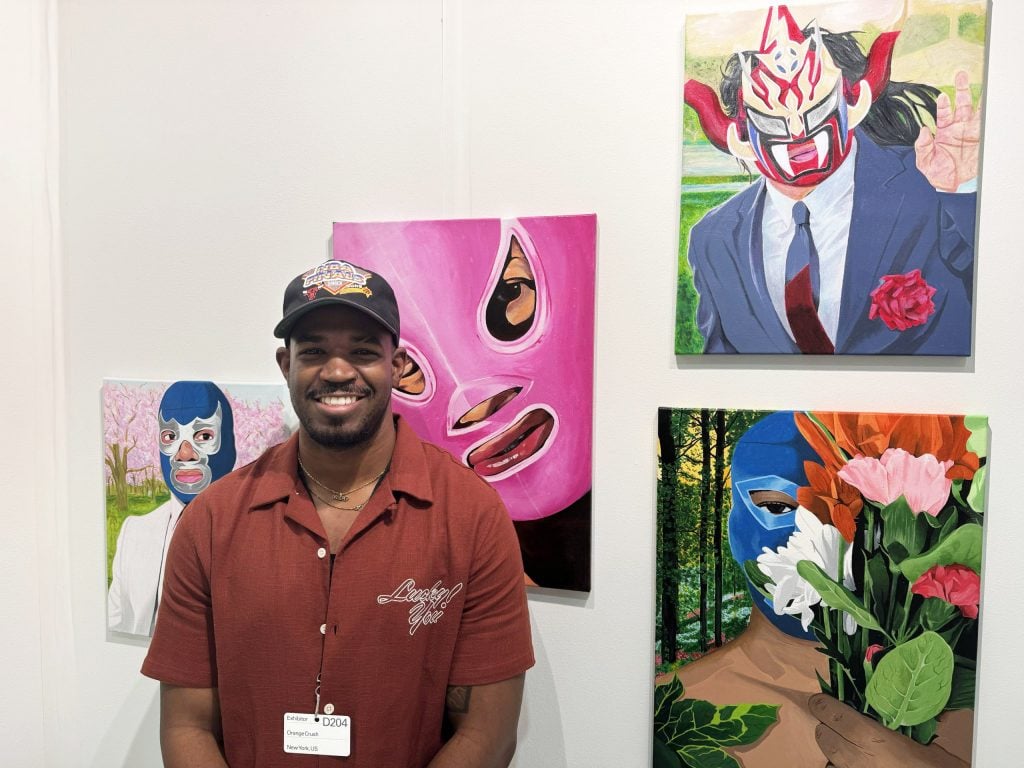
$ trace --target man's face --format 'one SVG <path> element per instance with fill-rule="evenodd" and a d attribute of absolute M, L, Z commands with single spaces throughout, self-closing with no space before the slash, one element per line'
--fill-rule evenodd
<path fill-rule="evenodd" d="M 361 312 L 344 306 L 319 308 L 305 316 L 292 329 L 288 346 L 278 350 L 278 363 L 287 381 L 293 406 L 304 431 L 316 442 L 328 448 L 342 448 L 361 444 L 375 436 L 386 417 L 390 416 L 391 388 L 397 383 L 405 361 L 405 351 L 395 347 L 388 330 Z"/>
<path fill-rule="evenodd" d="M 158 413 L 159 433 L 159 451 L 169 458 L 170 466 L 169 476 L 172 489 L 184 494 L 198 494 L 214 479 L 209 460 L 221 449 L 223 413 L 219 402 L 214 412 L 206 417 L 198 417 L 185 424 L 180 424 L 173 418 L 166 420 Z"/>

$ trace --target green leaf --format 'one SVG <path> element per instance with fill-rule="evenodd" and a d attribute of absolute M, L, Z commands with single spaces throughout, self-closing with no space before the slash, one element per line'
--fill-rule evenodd
<path fill-rule="evenodd" d="M 914 514 L 903 496 L 882 509 L 881 514 L 884 524 L 882 544 L 888 552 L 895 543 L 901 545 L 906 552 L 906 556 L 912 557 L 918 555 L 924 547 L 927 539 L 927 523 Z"/>
<path fill-rule="evenodd" d="M 920 615 L 920 623 L 926 630 L 939 630 L 954 618 L 960 615 L 960 611 L 954 606 L 939 597 L 929 597 L 924 600 Z"/>
<path fill-rule="evenodd" d="M 689 768 L 741 768 L 740 764 L 720 748 L 703 745 L 693 745 L 679 750 L 679 755 Z"/>
<path fill-rule="evenodd" d="M 979 524 L 969 523 L 958 528 L 936 546 L 919 556 L 903 560 L 899 565 L 899 570 L 913 583 L 929 569 L 937 565 L 963 564 L 980 574 L 981 566 L 982 542 L 982 528 Z"/>
<path fill-rule="evenodd" d="M 664 743 L 656 734 L 654 738 L 653 761 L 652 768 L 682 768 L 683 764 L 677 753 Z"/>
<path fill-rule="evenodd" d="M 954 663 L 952 650 L 938 634 L 928 631 L 906 643 L 896 646 L 880 660 L 866 689 L 867 701 L 882 717 L 887 727 L 894 730 L 900 727 L 918 725 L 938 715 L 944 708 L 951 694 Z"/>
<path fill-rule="evenodd" d="M 668 723 L 672 704 L 684 693 L 684 688 L 678 677 L 673 676 L 671 680 L 666 684 L 656 686 L 654 690 L 654 726 L 656 731 L 665 727 Z"/>
<path fill-rule="evenodd" d="M 965 426 L 972 433 L 968 439 L 966 445 L 967 450 L 973 452 L 981 459 L 986 457 L 989 443 L 989 435 L 988 418 L 984 416 L 973 415 L 965 417 Z"/>
<path fill-rule="evenodd" d="M 927 745 L 934 738 L 937 728 L 938 723 L 937 718 L 932 718 L 912 727 L 912 736 L 914 740 L 921 744 Z"/>
<path fill-rule="evenodd" d="M 700 766 L 732 766 L 731 759 L 721 748 L 753 744 L 777 721 L 778 705 L 760 704 L 738 704 L 717 706 L 705 700 L 678 698 L 685 691 L 681 681 L 674 677 L 671 681 L 655 688 L 654 719 L 653 733 L 656 764 L 659 768 L 677 768 L 669 762 L 662 764 L 657 762 L 659 753 L 664 758 L 664 749 L 676 755 L 690 766 L 690 759 L 704 759 Z"/>
<path fill-rule="evenodd" d="M 951 695 L 946 705 L 946 709 L 973 709 L 975 704 L 976 672 L 972 660 L 968 660 L 961 657 L 955 657 Z"/>
<path fill-rule="evenodd" d="M 889 569 L 894 573 L 899 572 L 899 564 L 909 556 L 904 546 L 898 543 L 894 543 L 886 548 L 889 556 Z"/>
<path fill-rule="evenodd" d="M 876 607 L 884 607 L 889 599 L 889 588 L 890 582 L 888 569 L 883 554 L 877 554 L 866 560 L 864 578 L 865 582 L 864 587 L 865 594 L 870 594 L 872 605 Z"/>
<path fill-rule="evenodd" d="M 748 579 L 758 592 L 768 599 L 772 598 L 771 594 L 767 591 L 766 586 L 772 582 L 770 578 L 763 572 L 759 568 L 755 560 L 748 560 L 743 563 L 744 571 Z"/>
<path fill-rule="evenodd" d="M 974 476 L 970 490 L 968 494 L 967 501 L 972 510 L 980 514 L 984 512 L 984 508 L 987 484 L 987 465 L 979 468 Z"/>
<path fill-rule="evenodd" d="M 720 707 L 716 718 L 708 732 L 722 734 L 722 738 L 717 743 L 723 746 L 740 746 L 754 743 L 776 722 L 779 705 L 761 704 L 740 704 L 736 705 Z"/>
<path fill-rule="evenodd" d="M 822 602 L 830 608 L 847 612 L 852 616 L 859 626 L 882 631 L 882 628 L 873 615 L 867 611 L 861 602 L 849 589 L 828 577 L 822 569 L 815 563 L 809 560 L 802 560 L 797 563 L 797 572 L 803 578 L 821 595 Z"/>

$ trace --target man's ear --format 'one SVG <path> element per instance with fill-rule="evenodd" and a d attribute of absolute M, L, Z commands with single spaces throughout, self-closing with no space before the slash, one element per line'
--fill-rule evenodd
<path fill-rule="evenodd" d="M 290 351 L 288 347 L 279 347 L 276 351 L 276 358 L 280 371 L 287 381 L 290 368 Z"/>
<path fill-rule="evenodd" d="M 395 348 L 392 359 L 392 387 L 394 388 L 398 386 L 402 377 L 402 374 L 408 361 L 408 356 L 405 348 L 400 346 Z"/>

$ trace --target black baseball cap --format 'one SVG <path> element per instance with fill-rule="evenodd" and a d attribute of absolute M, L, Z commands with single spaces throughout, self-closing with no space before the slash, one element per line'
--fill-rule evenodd
<path fill-rule="evenodd" d="M 322 307 L 339 304 L 351 307 L 362 312 L 383 325 L 390 333 L 397 346 L 399 335 L 399 311 L 393 290 L 386 280 L 380 275 L 345 261 L 330 259 L 296 276 L 288 285 L 284 295 L 282 319 L 273 330 L 276 338 L 287 338 L 297 321 L 309 312 Z"/>

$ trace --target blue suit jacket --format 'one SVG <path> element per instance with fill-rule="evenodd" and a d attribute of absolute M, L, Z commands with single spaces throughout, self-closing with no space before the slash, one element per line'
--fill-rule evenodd
<path fill-rule="evenodd" d="M 839 354 L 969 355 L 971 351 L 973 271 L 977 195 L 938 193 L 916 168 L 913 147 L 879 147 L 858 129 L 854 179 L 853 218 L 848 245 L 835 350 Z M 708 353 L 800 353 L 777 315 L 769 296 L 763 269 L 761 224 L 766 182 L 762 179 L 705 215 L 690 231 L 689 260 L 699 298 L 697 321 Z M 925 281 L 937 289 L 933 299 L 936 310 L 924 324 L 904 331 L 890 330 L 880 318 L 869 320 L 870 294 L 884 275 L 907 273 L 919 268 Z"/>

